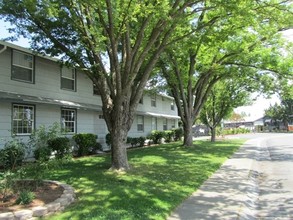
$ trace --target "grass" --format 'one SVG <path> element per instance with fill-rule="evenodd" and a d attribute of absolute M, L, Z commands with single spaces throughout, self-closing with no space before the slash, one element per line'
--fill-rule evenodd
<path fill-rule="evenodd" d="M 215 172 L 228 157 L 233 154 L 243 142 L 243 140 L 230 140 L 213 143 L 206 141 L 197 141 L 193 147 L 182 147 L 179 142 L 134 150 L 128 152 L 129 161 L 132 167 L 130 171 L 123 173 L 112 172 L 107 169 L 110 167 L 110 159 L 109 155 L 104 156 L 86 157 L 74 160 L 51 172 L 46 178 L 63 182 L 69 184 L 75 188 L 78 199 L 74 204 L 67 208 L 64 212 L 48 217 L 48 219 L 91 219 L 95 220 L 144 219 L 153 219 L 160 220 L 165 219 L 171 212 L 175 208 L 187 197 L 199 187 L 211 174 Z"/>

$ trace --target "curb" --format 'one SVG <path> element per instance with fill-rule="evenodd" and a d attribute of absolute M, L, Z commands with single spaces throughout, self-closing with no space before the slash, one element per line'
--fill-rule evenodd
<path fill-rule="evenodd" d="M 52 214 L 56 212 L 64 210 L 67 206 L 74 202 L 76 198 L 74 190 L 74 188 L 69 185 L 61 183 L 62 182 L 48 180 L 44 180 L 44 182 L 53 183 L 60 186 L 64 189 L 63 193 L 59 198 L 54 201 L 43 206 L 32 207 L 31 209 L 26 209 L 12 212 L 0 213 L 0 220 L 25 220 L 34 219 L 38 217 L 47 216 Z"/>

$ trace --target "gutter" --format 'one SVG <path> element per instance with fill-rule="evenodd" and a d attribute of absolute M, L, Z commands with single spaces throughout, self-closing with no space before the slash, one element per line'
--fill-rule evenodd
<path fill-rule="evenodd" d="M 5 46 L 4 44 L 3 47 L 0 51 L 0 54 L 6 50 L 7 48 L 6 44 Z"/>

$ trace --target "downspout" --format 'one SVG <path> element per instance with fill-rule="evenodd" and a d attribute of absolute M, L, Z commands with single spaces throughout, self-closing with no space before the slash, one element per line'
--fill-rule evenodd
<path fill-rule="evenodd" d="M 4 44 L 3 47 L 0 51 L 0 54 L 6 50 L 7 48 L 6 44 L 5 46 Z"/>

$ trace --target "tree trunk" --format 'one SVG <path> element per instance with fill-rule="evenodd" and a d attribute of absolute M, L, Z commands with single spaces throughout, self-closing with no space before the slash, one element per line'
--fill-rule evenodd
<path fill-rule="evenodd" d="M 129 165 L 128 161 L 126 145 L 127 131 L 126 131 L 121 127 L 123 126 L 117 126 L 112 129 L 111 136 L 111 140 L 112 160 L 112 165 L 111 169 L 120 170 L 127 170 L 130 168 Z"/>
<path fill-rule="evenodd" d="M 216 127 L 210 127 L 211 133 L 211 142 L 215 142 L 216 138 Z"/>
<path fill-rule="evenodd" d="M 183 123 L 184 135 L 184 141 L 183 145 L 186 146 L 192 146 L 193 144 L 193 131 L 192 129 L 193 121 L 189 120 L 188 119 L 186 123 Z"/>
<path fill-rule="evenodd" d="M 132 123 L 133 119 L 133 112 L 121 105 L 120 106 L 122 107 L 117 107 L 111 112 L 110 117 L 105 118 L 107 122 L 108 129 L 111 135 L 111 142 L 112 160 L 112 164 L 111 169 L 120 170 L 126 170 L 130 169 L 130 167 L 128 161 L 126 143 L 127 135 Z"/>

